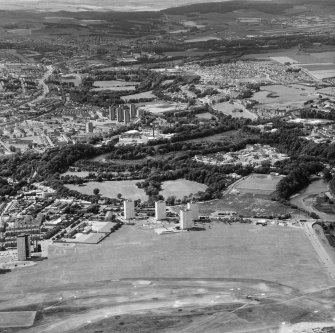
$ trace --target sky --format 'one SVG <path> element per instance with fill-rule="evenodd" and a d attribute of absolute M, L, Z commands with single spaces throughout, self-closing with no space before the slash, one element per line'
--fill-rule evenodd
<path fill-rule="evenodd" d="M 157 10 L 194 3 L 201 3 L 208 2 L 205 0 L 17 0 L 13 1 L 4 0 L 0 0 L 0 9 L 6 10 L 14 10 L 12 9 L 21 10 L 49 10 L 53 11 L 64 10 L 74 11 L 83 10 L 96 10 L 100 11 L 109 10 L 134 11 L 145 10 Z M 218 2 L 227 1 L 229 0 L 209 0 L 212 2 Z"/>

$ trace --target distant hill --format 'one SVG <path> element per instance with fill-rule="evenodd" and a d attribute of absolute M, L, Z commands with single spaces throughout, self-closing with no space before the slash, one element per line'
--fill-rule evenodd
<path fill-rule="evenodd" d="M 272 14 L 276 15 L 283 14 L 289 9 L 297 5 L 305 5 L 330 6 L 335 6 L 335 0 L 269 0 L 270 1 L 262 0 L 229 0 L 231 1 L 215 2 L 206 2 L 170 8 L 162 10 L 163 13 L 173 15 L 177 15 L 194 13 L 196 12 L 201 14 L 212 13 L 222 13 L 220 14 L 228 13 L 239 10 L 249 10 L 262 12 L 268 14 Z"/>
<path fill-rule="evenodd" d="M 257 1 L 237 1 L 215 2 L 195 4 L 162 10 L 167 14 L 174 15 L 187 14 L 196 12 L 202 14 L 215 12 L 216 13 L 223 13 L 221 14 L 232 12 L 238 10 L 254 10 L 262 12 L 269 14 L 277 14 L 284 13 L 288 9 L 293 7 L 294 3 L 290 2 L 285 3 Z"/>

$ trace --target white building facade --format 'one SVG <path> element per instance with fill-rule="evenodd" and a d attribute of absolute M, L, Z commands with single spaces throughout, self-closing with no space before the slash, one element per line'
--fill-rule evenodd
<path fill-rule="evenodd" d="M 134 201 L 129 200 L 125 200 L 124 203 L 124 218 L 127 220 L 131 219 L 135 217 L 135 208 Z"/>
<path fill-rule="evenodd" d="M 157 201 L 159 202 L 155 202 L 155 219 L 158 220 L 162 220 L 166 219 L 166 205 L 165 201 Z"/>

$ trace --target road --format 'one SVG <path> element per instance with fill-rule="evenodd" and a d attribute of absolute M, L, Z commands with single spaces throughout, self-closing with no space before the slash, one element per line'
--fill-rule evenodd
<path fill-rule="evenodd" d="M 321 261 L 326 267 L 331 277 L 335 280 L 335 263 L 333 259 L 329 254 L 323 245 L 320 238 L 319 238 L 314 229 L 313 226 L 316 222 L 302 222 L 305 233 L 310 240 Z"/>
<path fill-rule="evenodd" d="M 297 195 L 293 196 L 290 200 L 291 203 L 299 207 L 299 208 L 309 212 L 313 212 L 319 216 L 322 220 L 326 221 L 335 222 L 335 215 L 325 213 L 315 209 L 313 206 L 313 197 L 327 192 L 329 191 L 328 184 L 321 179 L 318 179 L 313 181 L 309 184 L 307 188 L 306 188 Z"/>
<path fill-rule="evenodd" d="M 47 65 L 47 71 L 39 81 L 39 85 L 41 85 L 43 89 L 43 93 L 35 99 L 29 102 L 29 104 L 34 104 L 44 99 L 49 92 L 49 88 L 45 81 L 51 76 L 54 69 L 53 66 L 49 65 L 48 67 Z"/>

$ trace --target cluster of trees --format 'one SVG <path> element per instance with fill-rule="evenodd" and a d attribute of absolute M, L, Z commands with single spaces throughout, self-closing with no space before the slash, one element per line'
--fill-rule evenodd
<path fill-rule="evenodd" d="M 19 181 L 25 181 L 34 177 L 34 180 L 41 181 L 55 178 L 59 179 L 59 174 L 65 172 L 72 164 L 81 159 L 90 158 L 102 154 L 107 153 L 114 149 L 115 141 L 114 141 L 107 145 L 97 148 L 91 145 L 85 144 L 79 144 L 69 145 L 62 147 L 57 147 L 40 154 L 28 152 L 21 155 L 16 155 L 13 157 L 7 157 L 0 160 L 0 177 L 9 177 Z"/>
<path fill-rule="evenodd" d="M 304 188 L 309 184 L 311 175 L 319 172 L 323 170 L 323 164 L 315 162 L 310 162 L 312 163 L 307 163 L 299 164 L 284 178 L 278 183 L 276 190 L 279 199 L 289 200 L 290 196 L 298 192 Z"/>
<path fill-rule="evenodd" d="M 16 195 L 18 190 L 23 186 L 27 183 L 23 181 L 18 183 L 13 186 L 9 184 L 7 180 L 3 178 L 0 178 L 0 196 L 2 197 L 7 195 L 12 196 Z"/>
<path fill-rule="evenodd" d="M 310 118 L 315 119 L 320 119 L 335 120 L 335 113 L 333 112 L 327 112 L 311 109 L 305 108 L 307 109 L 302 110 L 300 113 L 301 118 L 310 119 Z"/>
<path fill-rule="evenodd" d="M 206 88 L 208 89 L 203 90 L 196 88 L 194 84 L 193 84 L 189 86 L 189 91 L 194 92 L 192 93 L 196 94 L 197 98 L 203 98 L 203 97 L 215 95 L 219 93 L 217 90 L 211 87 Z"/>

